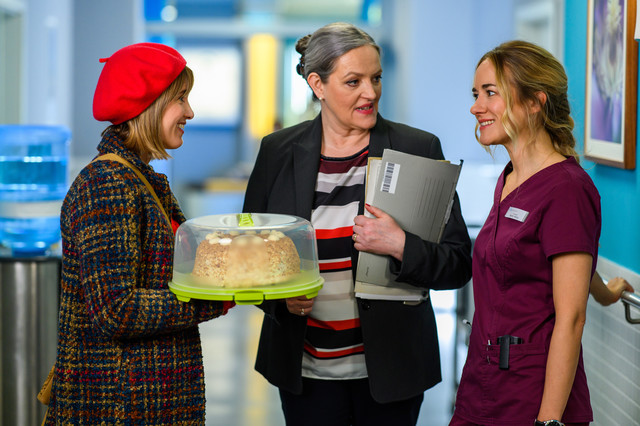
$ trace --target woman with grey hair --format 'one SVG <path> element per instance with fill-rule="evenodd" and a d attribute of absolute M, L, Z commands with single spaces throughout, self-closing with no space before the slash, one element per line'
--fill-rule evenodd
<path fill-rule="evenodd" d="M 435 159 L 443 159 L 440 141 L 433 134 L 383 119 L 378 112 L 382 70 L 379 47 L 367 33 L 348 23 L 334 23 L 300 39 L 295 47 L 302 56 L 296 70 L 307 82 L 322 107 L 317 118 L 274 132 L 263 139 L 246 192 L 243 211 L 248 212 L 289 214 L 309 219 L 316 231 L 321 276 L 326 282 L 316 298 L 299 297 L 264 302 L 261 306 L 265 313 L 255 368 L 271 383 L 279 388 L 284 415 L 288 425 L 416 425 L 424 391 L 441 381 L 440 363 L 435 318 L 428 291 L 459 288 L 469 281 L 471 272 L 470 241 L 457 197 L 440 243 L 432 243 L 400 228 L 393 218 L 380 209 L 365 204 L 365 183 L 368 157 L 380 157 L 386 148 Z M 399 301 L 355 298 L 354 281 L 359 250 L 390 257 L 390 271 L 398 281 L 408 283 L 424 291 L 424 299 L 414 305 Z M 365 208 L 373 217 L 364 217 Z"/>

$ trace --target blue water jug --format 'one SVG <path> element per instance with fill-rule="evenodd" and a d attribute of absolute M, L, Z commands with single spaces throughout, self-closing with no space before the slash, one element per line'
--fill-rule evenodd
<path fill-rule="evenodd" d="M 47 255 L 52 246 L 60 241 L 60 209 L 68 188 L 68 162 L 71 133 L 67 128 L 60 126 L 30 125 L 0 125 L 0 244 L 10 249 L 13 256 L 19 257 Z"/>

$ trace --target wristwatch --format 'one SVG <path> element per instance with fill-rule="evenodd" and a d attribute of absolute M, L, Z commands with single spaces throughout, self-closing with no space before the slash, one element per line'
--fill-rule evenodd
<path fill-rule="evenodd" d="M 534 426 L 565 426 L 564 423 L 561 422 L 557 420 L 554 420 L 540 421 L 536 419 L 534 423 Z"/>

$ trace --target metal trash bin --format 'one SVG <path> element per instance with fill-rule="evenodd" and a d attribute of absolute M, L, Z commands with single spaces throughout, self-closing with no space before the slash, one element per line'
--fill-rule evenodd
<path fill-rule="evenodd" d="M 8 426 L 19 425 L 40 425 L 47 408 L 39 402 L 36 397 L 56 358 L 58 312 L 61 258 L 41 256 L 32 258 L 20 258 L 0 257 L 0 355 L 2 363 L 0 373 L 0 425 Z"/>

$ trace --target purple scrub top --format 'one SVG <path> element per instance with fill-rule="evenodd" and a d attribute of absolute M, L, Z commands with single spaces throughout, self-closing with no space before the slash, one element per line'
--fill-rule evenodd
<path fill-rule="evenodd" d="M 551 256 L 567 252 L 587 252 L 593 256 L 592 274 L 595 270 L 601 225 L 600 196 L 589 176 L 572 157 L 538 172 L 513 191 L 501 203 L 500 199 L 506 176 L 512 169 L 511 162 L 507 165 L 496 185 L 493 208 L 476 240 L 473 253 L 473 285 L 475 308 L 468 354 L 456 400 L 456 414 L 469 421 L 481 424 L 521 425 L 532 424 L 539 410 L 542 397 L 548 351 L 555 320 L 552 286 Z M 593 418 L 581 351 L 574 384 L 562 420 L 566 422 L 590 422 Z M 496 338 L 503 335 L 513 335 L 523 339 L 523 343 L 510 346 L 509 370 L 498 369 L 499 351 Z"/>

